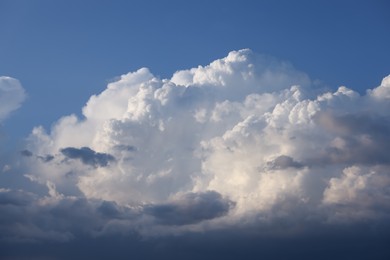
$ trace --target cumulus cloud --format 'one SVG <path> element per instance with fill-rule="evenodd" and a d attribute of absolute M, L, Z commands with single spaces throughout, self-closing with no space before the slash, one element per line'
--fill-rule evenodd
<path fill-rule="evenodd" d="M 25 91 L 18 80 L 13 78 L 4 76 L 0 76 L 0 122 L 1 122 L 8 117 L 10 113 L 19 108 L 26 97 Z"/>
<path fill-rule="evenodd" d="M 61 214 L 71 211 L 72 203 L 78 201 L 91 211 L 84 210 L 85 215 L 99 213 L 98 228 L 86 226 L 96 234 L 112 230 L 124 230 L 123 226 L 140 233 L 151 235 L 247 226 L 284 233 L 306 230 L 315 226 L 338 225 L 346 221 L 384 223 L 390 218 L 388 184 L 390 180 L 389 171 L 390 89 L 389 75 L 379 86 L 362 95 L 342 85 L 335 91 L 321 93 L 313 85 L 307 75 L 294 69 L 290 64 L 257 54 L 246 49 L 229 53 L 227 57 L 214 61 L 208 65 L 176 72 L 171 79 L 160 79 L 145 68 L 121 76 L 118 81 L 110 83 L 103 92 L 90 98 L 83 109 L 83 119 L 71 114 L 59 119 L 49 131 L 37 126 L 29 136 L 26 150 L 32 155 L 23 157 L 30 180 L 48 186 L 51 195 L 69 206 Z M 303 223 L 310 223 L 307 229 Z"/>
<path fill-rule="evenodd" d="M 343 174 L 338 177 L 331 178 L 328 186 L 325 190 L 323 200 L 324 204 L 329 206 L 334 205 L 338 207 L 338 211 L 339 217 L 344 218 L 345 221 L 349 221 L 363 217 L 367 219 L 375 218 L 379 215 L 388 215 L 390 211 L 390 203 L 389 205 L 390 192 L 389 188 L 390 184 L 390 179 L 388 175 L 389 171 L 389 167 L 380 166 L 374 167 L 364 167 L 352 166 L 343 170 Z"/>

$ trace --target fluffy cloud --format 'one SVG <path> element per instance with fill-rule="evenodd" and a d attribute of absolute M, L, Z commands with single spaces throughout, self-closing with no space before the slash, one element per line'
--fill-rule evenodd
<path fill-rule="evenodd" d="M 9 114 L 20 107 L 22 102 L 25 100 L 26 96 L 25 92 L 23 88 L 18 80 L 10 77 L 0 76 L 0 123 L 9 116 Z"/>
<path fill-rule="evenodd" d="M 353 166 L 344 169 L 342 175 L 338 177 L 334 177 L 330 179 L 328 187 L 325 189 L 323 201 L 325 205 L 338 207 L 338 218 L 345 219 L 343 220 L 349 222 L 357 218 L 374 219 L 378 217 L 378 215 L 388 215 L 390 211 L 390 203 L 389 205 L 390 192 L 389 188 L 390 184 L 390 179 L 388 175 L 390 168 L 382 166 L 371 167 Z"/>
<path fill-rule="evenodd" d="M 343 86 L 334 91 L 322 93 L 314 88 L 308 76 L 294 69 L 290 64 L 253 53 L 249 50 L 232 51 L 227 57 L 215 61 L 208 65 L 176 72 L 171 79 L 158 79 L 146 68 L 124 75 L 117 81 L 110 83 L 102 93 L 91 97 L 83 109 L 83 119 L 71 115 L 63 117 L 48 132 L 40 126 L 34 129 L 23 152 L 28 178 L 48 187 L 50 194 L 62 204 L 82 200 L 86 209 L 91 208 L 85 215 L 103 212 L 112 221 L 97 219 L 98 229 L 90 227 L 96 233 L 117 230 L 123 225 L 143 234 L 151 235 L 235 227 L 246 224 L 255 226 L 263 230 L 283 224 L 286 230 L 305 230 L 303 223 L 315 223 L 319 225 L 337 225 L 346 221 L 382 223 L 389 219 L 390 209 L 388 185 L 390 181 L 389 171 L 390 89 L 390 77 L 385 78 L 379 86 L 362 95 Z"/>

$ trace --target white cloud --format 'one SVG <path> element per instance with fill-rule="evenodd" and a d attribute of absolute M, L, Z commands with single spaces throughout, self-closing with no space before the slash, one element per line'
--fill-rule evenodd
<path fill-rule="evenodd" d="M 352 166 L 343 170 L 343 174 L 338 177 L 330 178 L 329 185 L 324 192 L 324 203 L 328 206 L 334 205 L 341 206 L 338 213 L 344 220 L 349 221 L 359 217 L 372 218 L 376 218 L 378 214 L 390 211 L 390 203 L 389 205 L 390 192 L 388 188 L 390 184 L 390 178 L 388 175 L 389 167 L 372 167 Z"/>
<path fill-rule="evenodd" d="M 390 75 L 383 79 L 380 86 L 372 90 L 369 90 L 368 93 L 374 97 L 380 99 L 386 99 L 386 100 L 390 99 Z"/>
<path fill-rule="evenodd" d="M 26 96 L 25 92 L 23 88 L 18 80 L 10 77 L 0 76 L 0 123 L 9 116 L 9 114 L 20 107 L 22 102 L 25 100 Z"/>
<path fill-rule="evenodd" d="M 299 218 L 306 214 L 314 218 L 338 220 L 339 207 L 345 207 L 346 216 L 352 216 L 354 212 L 370 212 L 370 214 L 360 214 L 355 220 L 389 217 L 388 191 L 381 184 L 389 181 L 383 172 L 390 163 L 389 148 L 390 112 L 387 94 L 388 78 L 384 79 L 381 85 L 362 96 L 350 89 L 341 86 L 337 91 L 317 94 L 318 90 L 311 89 L 311 81 L 305 74 L 296 70 L 289 64 L 245 50 L 232 52 L 225 58 L 213 62 L 207 66 L 176 72 L 171 79 L 158 79 L 146 68 L 121 76 L 119 81 L 110 83 L 104 92 L 90 98 L 83 110 L 84 120 L 72 115 L 61 118 L 48 133 L 40 127 L 35 128 L 29 138 L 28 150 L 35 156 L 25 157 L 33 180 L 43 184 L 52 183 L 56 187 L 55 192 L 67 196 L 84 195 L 87 199 L 113 201 L 121 206 L 141 207 L 158 204 L 153 209 L 169 208 L 176 213 L 175 198 L 195 194 L 195 201 L 212 191 L 220 199 L 218 203 L 229 200 L 235 203 L 235 207 L 225 208 L 220 218 L 196 222 L 197 227 L 213 222 L 213 228 L 223 223 L 236 224 L 243 218 L 256 222 L 260 219 Z M 379 209 L 372 210 L 371 203 L 380 199 Z M 185 224 L 188 216 L 177 216 Z M 371 175 L 372 171 L 379 171 L 378 175 Z M 71 156 L 63 151 L 73 151 Z"/>

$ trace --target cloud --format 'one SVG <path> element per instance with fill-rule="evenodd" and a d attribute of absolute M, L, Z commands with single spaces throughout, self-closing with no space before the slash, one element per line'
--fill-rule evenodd
<path fill-rule="evenodd" d="M 181 225 L 197 223 L 206 220 L 226 215 L 234 203 L 222 197 L 218 192 L 211 191 L 200 193 L 188 193 L 183 195 L 168 203 L 157 205 L 153 205 L 146 207 L 145 212 L 155 217 L 159 223 L 166 225 Z"/>
<path fill-rule="evenodd" d="M 0 208 L 2 212 L 0 219 L 0 241 L 30 242 L 49 241 L 67 241 L 75 239 L 80 236 L 93 237 L 102 237 L 120 233 L 126 234 L 134 232 L 141 226 L 140 233 L 145 227 L 149 227 L 145 234 L 150 235 L 153 229 L 156 235 L 164 230 L 158 229 L 158 225 L 171 225 L 180 226 L 198 223 L 223 216 L 234 206 L 232 202 L 215 192 L 195 193 L 187 193 L 174 199 L 168 203 L 133 207 L 121 205 L 111 201 L 97 200 L 91 200 L 81 197 L 65 196 L 57 191 L 53 183 L 47 182 L 48 196 L 39 196 L 35 194 L 18 190 L 0 189 Z"/>
<path fill-rule="evenodd" d="M 120 76 L 118 81 L 110 83 L 104 91 L 91 97 L 82 110 L 83 118 L 72 115 L 62 117 L 48 130 L 38 127 L 34 128 L 27 141 L 26 150 L 37 156 L 22 156 L 21 170 L 28 172 L 29 180 L 47 186 L 51 200 L 58 201 L 49 207 L 45 198 L 36 199 L 32 206 L 36 212 L 57 212 L 53 219 L 59 218 L 62 228 L 57 229 L 54 219 L 52 229 L 68 238 L 77 236 L 79 229 L 89 236 L 130 233 L 149 238 L 174 235 L 185 236 L 200 232 L 221 234 L 229 231 L 261 234 L 265 240 L 268 236 L 302 237 L 313 230 L 322 234 L 349 225 L 356 227 L 382 227 L 390 219 L 388 186 L 390 121 L 389 76 L 378 86 L 362 95 L 344 86 L 332 91 L 324 91 L 315 87 L 307 75 L 295 69 L 288 63 L 254 53 L 247 49 L 229 53 L 227 57 L 215 61 L 208 65 L 176 72 L 171 79 L 159 79 L 146 68 Z M 72 224 L 73 220 L 86 225 Z M 95 216 L 86 224 L 88 216 Z"/>
<path fill-rule="evenodd" d="M 19 108 L 26 97 L 25 91 L 18 80 L 13 78 L 4 76 L 0 76 L 0 123 L 9 116 L 9 114 Z"/>
<path fill-rule="evenodd" d="M 29 157 L 33 155 L 33 153 L 31 151 L 27 150 L 23 150 L 19 152 L 21 153 L 20 154 L 23 156 Z"/>
<path fill-rule="evenodd" d="M 30 194 L 26 192 L 19 190 L 18 191 L 1 188 L 0 191 L 0 205 L 11 205 L 22 206 L 26 205 L 30 203 L 34 196 L 33 194 Z"/>
<path fill-rule="evenodd" d="M 55 185 L 47 182 L 48 196 L 38 196 L 35 194 L 18 190 L 0 189 L 0 208 L 2 213 L 0 217 L 0 244 L 5 241 L 12 242 L 29 242 L 52 241 L 65 242 L 76 238 L 79 236 L 87 236 L 92 237 L 107 233 L 110 234 L 110 228 L 118 227 L 116 229 L 125 228 L 128 232 L 130 229 L 130 224 L 125 223 L 133 220 L 137 223 L 137 212 L 131 208 L 119 206 L 113 202 L 94 200 L 90 200 L 79 197 L 67 197 L 57 192 Z M 122 219 L 124 223 L 120 223 Z"/>
<path fill-rule="evenodd" d="M 388 188 L 390 184 L 390 179 L 388 175 L 389 167 L 378 167 L 372 168 L 353 166 L 348 168 L 344 169 L 342 176 L 331 178 L 328 186 L 324 192 L 324 203 L 327 205 L 335 205 L 339 206 L 339 215 L 343 215 L 346 221 L 349 221 L 360 215 L 366 216 L 368 219 L 374 217 L 379 214 L 389 214 L 390 210 L 390 205 L 388 202 L 390 195 Z"/>
<path fill-rule="evenodd" d="M 390 164 L 390 157 L 387 152 L 390 148 L 390 139 L 387 133 L 390 131 L 390 123 L 389 118 L 379 115 L 351 114 L 338 116 L 330 113 L 318 113 L 317 117 L 318 123 L 321 126 L 329 133 L 333 133 L 336 137 L 322 154 L 319 155 L 319 158 L 314 159 L 316 163 L 346 163 L 369 164 L 373 165 L 378 164 Z"/>
<path fill-rule="evenodd" d="M 248 50 L 230 52 L 227 57 L 216 61 L 207 66 L 175 73 L 172 79 L 158 79 L 146 68 L 124 75 L 116 82 L 110 83 L 105 91 L 97 95 L 92 96 L 83 109 L 84 121 L 72 115 L 64 117 L 57 122 L 48 134 L 43 128 L 35 128 L 30 138 L 30 149 L 36 154 L 55 154 L 65 147 L 86 147 L 114 156 L 117 160 L 106 169 L 97 169 L 98 174 L 89 173 L 87 169 L 76 169 L 81 174 L 76 184 L 86 196 L 116 201 L 122 203 L 145 201 L 151 203 L 164 201 L 185 187 L 190 191 L 194 181 L 201 172 L 203 176 L 202 163 L 202 145 L 215 137 L 221 136 L 250 114 L 259 114 L 267 112 L 288 93 L 284 89 L 296 84 L 306 87 L 310 85 L 310 80 L 305 74 L 296 70 L 290 65 L 265 56 L 257 55 Z M 59 186 L 63 185 L 48 172 L 60 171 L 60 176 L 76 170 L 64 166 L 58 167 L 57 160 L 52 163 L 38 166 L 41 170 L 41 174 Z M 273 93 L 268 91 L 282 91 L 283 93 Z"/>
<path fill-rule="evenodd" d="M 297 162 L 292 158 L 288 156 L 282 155 L 279 156 L 274 159 L 274 160 L 267 162 L 267 166 L 271 169 L 277 170 L 280 169 L 285 169 L 290 167 L 295 168 L 302 168 L 303 166 L 301 163 Z"/>
<path fill-rule="evenodd" d="M 293 223 L 288 222 L 289 216 L 281 217 L 277 221 L 269 222 L 258 221 L 256 225 L 243 222 L 220 229 L 207 228 L 207 232 L 196 232 L 192 230 L 172 235 L 141 237 L 133 231 L 141 232 L 145 228 L 155 228 L 155 222 L 143 218 L 142 209 L 122 206 L 113 202 L 61 196 L 50 196 L 40 197 L 23 191 L 0 190 L 0 250 L 0 258 L 5 259 L 49 259 L 90 258 L 99 259 L 110 257 L 117 259 L 128 259 L 129 254 L 144 259 L 154 259 L 158 257 L 165 259 L 179 258 L 198 259 L 213 259 L 217 258 L 232 259 L 239 257 L 268 256 L 278 260 L 293 257 L 303 257 L 303 259 L 315 259 L 342 258 L 367 259 L 373 256 L 377 259 L 387 259 L 390 252 L 388 248 L 388 223 L 379 224 L 379 228 L 375 233 L 367 223 L 348 223 L 348 225 L 330 225 L 326 223 L 313 225 L 313 220 L 307 219 L 303 226 L 305 232 L 297 234 L 296 230 L 290 230 Z M 210 203 L 206 201 L 211 197 L 222 203 L 221 196 L 214 192 L 201 194 L 188 194 L 178 198 L 179 202 L 173 202 L 169 205 L 177 205 L 188 199 L 191 203 L 200 198 L 207 200 L 199 204 L 214 204 L 215 200 Z M 150 210 L 149 206 L 145 206 L 145 211 Z M 160 212 L 156 213 L 160 216 L 165 215 Z M 217 212 L 212 207 L 210 212 Z M 172 223 L 164 223 L 164 227 Z"/>
<path fill-rule="evenodd" d="M 43 156 L 38 156 L 36 157 L 44 162 L 49 162 L 54 159 L 54 156 L 52 155 L 47 155 Z"/>
<path fill-rule="evenodd" d="M 63 155 L 70 159 L 80 159 L 84 164 L 96 167 L 103 167 L 107 166 L 109 162 L 114 161 L 115 159 L 112 155 L 104 153 L 98 153 L 87 147 L 77 148 L 72 147 L 68 147 L 60 150 Z M 51 157 L 44 157 L 45 161 L 49 161 L 53 158 Z"/>

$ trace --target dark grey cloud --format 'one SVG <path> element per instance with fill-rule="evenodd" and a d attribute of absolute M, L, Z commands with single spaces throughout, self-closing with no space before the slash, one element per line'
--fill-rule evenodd
<path fill-rule="evenodd" d="M 23 156 L 30 157 L 34 154 L 30 151 L 28 150 L 24 150 L 20 151 L 20 154 Z"/>
<path fill-rule="evenodd" d="M 152 238 L 141 238 L 133 233 L 122 236 L 114 235 L 94 238 L 81 236 L 66 242 L 24 243 L 0 242 L 0 259 L 54 259 L 58 260 L 75 259 L 162 259 L 186 259 L 193 260 L 203 259 L 208 260 L 222 259 L 226 260 L 245 259 L 298 259 L 309 260 L 313 259 L 326 260 L 330 259 L 341 260 L 388 260 L 390 256 L 390 250 L 388 243 L 390 236 L 385 232 L 372 233 L 365 225 L 357 226 L 353 225 L 349 228 L 342 227 L 337 228 L 322 227 L 320 232 L 313 232 L 298 237 L 286 236 L 274 236 L 266 237 L 261 234 L 261 227 L 253 226 L 243 229 L 228 229 L 211 231 L 203 233 L 189 233 L 173 236 L 168 236 Z"/>
<path fill-rule="evenodd" d="M 68 241 L 76 238 L 80 236 L 93 236 L 93 234 L 102 233 L 106 225 L 113 221 L 121 219 L 133 219 L 138 215 L 128 207 L 119 206 L 113 202 L 97 200 L 89 200 L 82 197 L 39 197 L 32 193 L 22 191 L 6 190 L 2 189 L 0 193 L 0 241 L 29 241 L 33 242 Z"/>
<path fill-rule="evenodd" d="M 80 159 L 84 164 L 89 165 L 95 167 L 106 167 L 110 162 L 115 161 L 115 157 L 109 154 L 96 152 L 88 147 L 75 148 L 73 147 L 68 147 L 60 150 L 61 153 L 65 156 L 70 159 Z"/>
<path fill-rule="evenodd" d="M 284 155 L 281 155 L 271 161 L 267 162 L 267 167 L 272 170 L 280 170 L 288 168 L 300 168 L 304 167 L 304 165 L 294 160 L 292 157 Z"/>
<path fill-rule="evenodd" d="M 331 113 L 319 113 L 316 118 L 317 123 L 325 129 L 328 133 L 335 134 L 344 145 L 337 146 L 330 144 L 321 151 L 318 156 L 307 160 L 307 164 L 333 164 L 333 163 L 370 165 L 381 164 L 390 165 L 390 135 L 390 118 L 382 117 L 375 117 L 367 115 L 355 114 L 348 114 L 341 116 L 336 116 Z"/>
<path fill-rule="evenodd" d="M 48 162 L 52 161 L 55 157 L 53 155 L 49 155 L 41 156 L 43 155 L 38 155 L 35 157 L 44 162 Z M 20 154 L 25 157 L 32 157 L 34 154 L 29 150 L 26 149 L 21 151 L 20 150 Z"/>
<path fill-rule="evenodd" d="M 249 222 L 244 221 L 239 225 L 207 230 L 207 232 L 185 232 L 172 235 L 142 237 L 136 231 L 141 222 L 136 222 L 143 216 L 130 208 L 118 205 L 114 202 L 72 197 L 52 198 L 40 198 L 32 193 L 2 189 L 0 193 L 0 259 L 109 259 L 129 259 L 129 257 L 140 259 L 293 259 L 348 259 L 361 260 L 366 259 L 387 260 L 390 256 L 388 244 L 390 237 L 390 227 L 388 217 L 378 221 L 363 221 L 348 224 L 334 224 L 314 218 L 307 218 L 308 214 L 303 213 L 292 220 L 288 215 L 284 214 L 263 223 L 261 221 Z M 188 193 L 168 204 L 151 206 L 146 206 L 144 210 L 148 214 L 154 213 L 158 223 L 172 225 L 192 223 L 226 214 L 232 203 L 215 192 L 211 191 L 203 193 Z M 121 221 L 136 223 L 132 228 L 120 225 Z M 106 232 L 108 228 L 116 225 L 116 229 Z M 154 225 L 148 221 L 146 225 Z"/>
<path fill-rule="evenodd" d="M 99 212 L 102 216 L 110 218 L 120 218 L 121 216 L 121 208 L 116 204 L 118 203 L 107 201 L 103 201 L 100 206 L 97 207 L 97 212 Z"/>
<path fill-rule="evenodd" d="M 9 205 L 22 206 L 27 205 L 32 202 L 35 198 L 35 196 L 31 193 L 19 190 L 1 190 L 0 188 L 0 205 Z"/>
<path fill-rule="evenodd" d="M 371 134 L 374 136 L 380 136 L 384 134 L 388 133 L 390 126 L 390 118 L 386 117 L 382 117 L 363 114 L 353 114 L 335 115 L 331 112 L 320 112 L 315 116 L 316 121 L 327 130 L 331 132 L 341 135 L 347 135 L 367 133 Z"/>
<path fill-rule="evenodd" d="M 145 212 L 155 217 L 160 224 L 167 225 L 183 225 L 197 223 L 202 221 L 220 217 L 227 214 L 234 205 L 233 202 L 223 197 L 218 193 L 214 191 L 206 191 L 208 192 L 196 193 L 188 193 L 180 198 L 168 203 L 149 206 L 145 208 Z"/>

